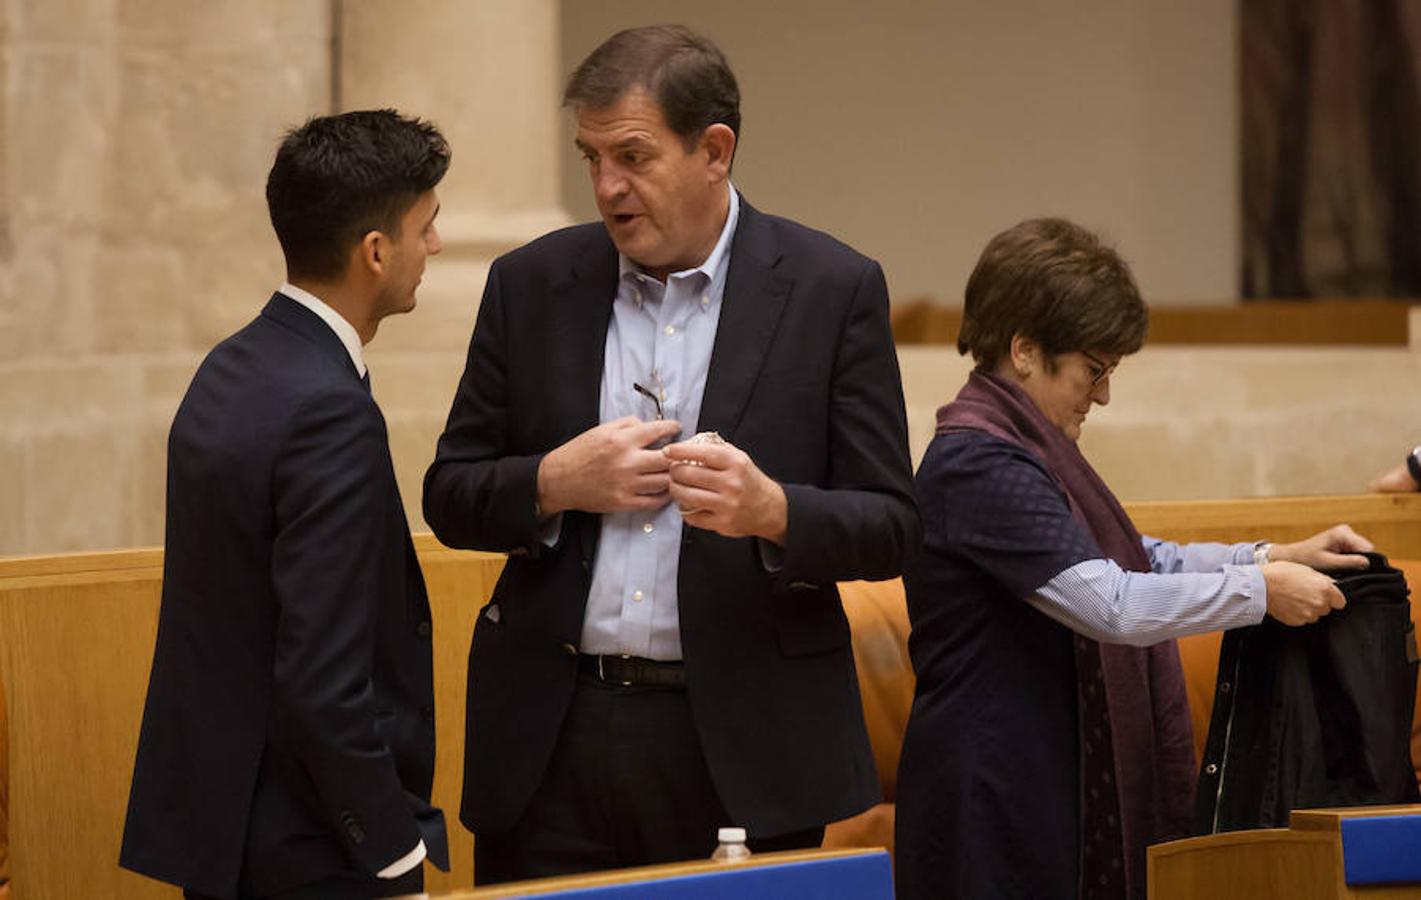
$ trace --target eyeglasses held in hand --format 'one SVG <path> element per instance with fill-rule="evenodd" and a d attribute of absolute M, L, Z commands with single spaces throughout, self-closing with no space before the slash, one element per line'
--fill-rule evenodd
<path fill-rule="evenodd" d="M 646 387 L 639 383 L 633 383 L 633 390 L 650 399 L 655 404 L 656 420 L 664 419 L 662 403 L 662 399 L 660 391 L 654 391 Z M 661 387 L 659 378 L 654 371 L 652 375 L 651 383 L 659 389 Z"/>

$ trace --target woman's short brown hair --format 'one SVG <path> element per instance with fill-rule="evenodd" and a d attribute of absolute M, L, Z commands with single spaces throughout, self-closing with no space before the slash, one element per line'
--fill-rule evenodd
<path fill-rule="evenodd" d="M 1137 352 L 1144 343 L 1148 322 L 1146 308 L 1128 266 L 1115 250 L 1090 231 L 1062 218 L 1029 219 L 995 236 L 986 247 L 967 283 L 962 324 L 957 343 L 959 353 L 971 353 L 978 368 L 992 370 L 1009 351 L 1013 335 L 1020 334 L 1038 343 L 1048 360 L 1064 352 L 1087 351 L 1124 355 Z"/>

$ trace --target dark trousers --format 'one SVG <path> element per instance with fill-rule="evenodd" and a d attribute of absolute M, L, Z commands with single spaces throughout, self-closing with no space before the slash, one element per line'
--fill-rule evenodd
<path fill-rule="evenodd" d="M 254 895 L 244 894 L 238 900 L 368 900 L 423 892 L 423 863 L 396 879 L 374 879 L 358 881 L 339 879 L 324 880 L 259 898 Z M 209 896 L 186 890 L 182 893 L 186 900 L 220 900 Z"/>
<path fill-rule="evenodd" d="M 720 801 L 703 756 L 684 690 L 660 687 L 607 685 L 582 676 L 544 778 L 519 822 L 508 833 L 475 835 L 475 884 L 480 885 L 601 870 L 708 858 L 717 845 L 717 828 L 733 824 Z M 795 833 L 748 840 L 753 852 L 810 848 L 822 844 L 822 826 Z"/>

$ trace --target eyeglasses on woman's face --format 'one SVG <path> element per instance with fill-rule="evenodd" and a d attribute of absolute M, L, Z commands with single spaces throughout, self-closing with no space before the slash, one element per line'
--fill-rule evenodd
<path fill-rule="evenodd" d="M 1093 389 L 1111 376 L 1119 365 L 1119 359 L 1112 363 L 1105 362 L 1089 352 L 1081 351 L 1081 355 L 1088 361 L 1087 369 L 1090 376 L 1090 385 Z"/>

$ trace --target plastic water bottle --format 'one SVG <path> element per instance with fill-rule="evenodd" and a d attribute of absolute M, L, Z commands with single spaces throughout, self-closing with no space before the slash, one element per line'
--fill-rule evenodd
<path fill-rule="evenodd" d="M 746 859 L 752 855 L 746 844 L 747 837 L 745 829 L 740 827 L 722 827 L 718 829 L 719 844 L 710 858 L 714 861 L 723 862 L 734 862 Z"/>

